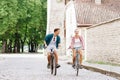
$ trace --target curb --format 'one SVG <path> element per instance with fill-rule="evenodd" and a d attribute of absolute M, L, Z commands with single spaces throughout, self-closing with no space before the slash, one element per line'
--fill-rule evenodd
<path fill-rule="evenodd" d="M 84 69 L 90 70 L 96 72 L 98 72 L 105 75 L 113 77 L 119 80 L 120 80 L 120 74 L 115 72 L 105 70 L 98 68 L 90 66 L 83 65 L 84 67 Z"/>
<path fill-rule="evenodd" d="M 91 71 L 98 72 L 105 75 L 113 77 L 119 80 L 120 80 L 120 74 L 116 72 L 109 71 L 102 69 L 90 66 L 83 65 L 83 68 Z M 69 62 L 67 64 L 71 65 L 73 63 Z"/>

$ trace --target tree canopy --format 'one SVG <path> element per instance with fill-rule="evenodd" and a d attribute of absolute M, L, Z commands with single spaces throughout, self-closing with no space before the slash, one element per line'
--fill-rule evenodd
<path fill-rule="evenodd" d="M 20 49 L 22 49 L 22 53 L 24 48 L 23 48 L 25 44 L 28 44 L 29 48 L 29 52 L 37 52 L 37 49 L 38 45 L 42 43 L 45 35 L 46 33 L 47 14 L 47 0 L 0 0 L 0 40 L 2 47 L 2 52 L 20 52 Z"/>

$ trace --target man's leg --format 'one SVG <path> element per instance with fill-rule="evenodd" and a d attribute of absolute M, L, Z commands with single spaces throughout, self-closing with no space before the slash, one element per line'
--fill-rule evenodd
<path fill-rule="evenodd" d="M 58 64 L 58 55 L 56 51 L 54 51 L 56 59 L 56 63 Z"/>
<path fill-rule="evenodd" d="M 51 60 L 50 52 L 47 53 L 47 57 L 48 63 L 47 68 L 50 68 L 50 58 Z"/>
<path fill-rule="evenodd" d="M 50 53 L 48 52 L 47 54 L 48 64 L 50 64 L 50 60 L 51 56 L 50 58 Z"/>
<path fill-rule="evenodd" d="M 58 63 L 58 56 L 57 51 L 54 51 L 56 59 L 57 68 L 61 67 L 60 66 Z"/>

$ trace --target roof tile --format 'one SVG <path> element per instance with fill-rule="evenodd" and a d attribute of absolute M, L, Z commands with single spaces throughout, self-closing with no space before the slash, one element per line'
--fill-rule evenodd
<path fill-rule="evenodd" d="M 101 5 L 96 5 L 93 0 L 75 0 L 75 9 L 77 18 L 77 22 L 80 24 L 96 24 L 101 22 L 108 21 L 108 20 L 120 17 L 120 0 L 104 0 Z"/>

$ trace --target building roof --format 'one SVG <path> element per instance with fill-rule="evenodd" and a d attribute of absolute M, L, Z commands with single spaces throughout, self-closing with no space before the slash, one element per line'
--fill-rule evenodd
<path fill-rule="evenodd" d="M 77 20 L 78 24 L 99 24 L 97 23 L 108 21 L 108 20 L 120 17 L 120 0 L 106 0 L 102 1 L 102 4 L 100 5 L 95 4 L 93 0 L 75 0 L 74 5 L 75 3 L 75 8 Z"/>

